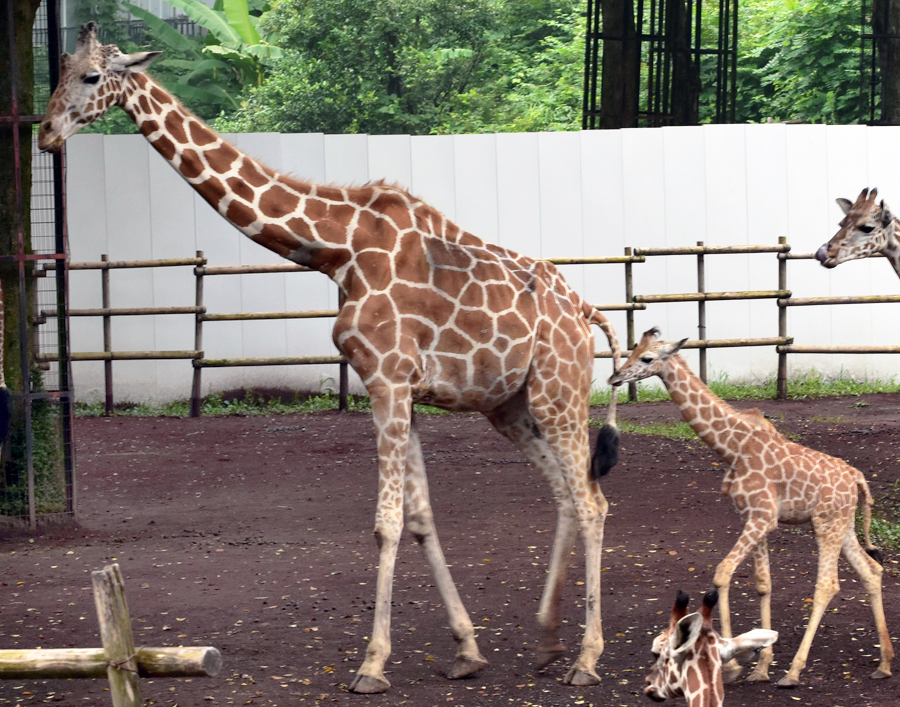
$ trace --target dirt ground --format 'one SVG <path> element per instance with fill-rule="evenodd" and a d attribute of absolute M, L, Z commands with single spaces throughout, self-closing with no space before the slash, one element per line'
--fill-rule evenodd
<path fill-rule="evenodd" d="M 652 436 L 624 435 L 621 463 L 603 482 L 610 504 L 603 560 L 603 618 L 606 647 L 598 666 L 602 684 L 586 689 L 561 685 L 566 660 L 537 675 L 530 666 L 537 634 L 535 618 L 556 519 L 546 483 L 478 414 L 419 417 L 437 525 L 448 561 L 491 665 L 475 678 L 451 682 L 443 676 L 455 650 L 439 598 L 419 548 L 405 535 L 394 584 L 393 652 L 387 668 L 394 689 L 382 696 L 355 696 L 345 690 L 362 658 L 371 626 L 377 556 L 372 533 L 377 479 L 373 427 L 368 415 L 324 413 L 298 416 L 201 419 L 83 419 L 76 422 L 80 523 L 75 529 L 47 531 L 36 537 L 0 531 L 0 648 L 100 646 L 89 572 L 115 561 L 123 568 L 137 644 L 146 646 L 209 645 L 221 649 L 225 666 L 216 678 L 141 681 L 146 704 L 187 707 L 203 705 L 543 705 L 641 705 L 652 637 L 667 619 L 677 587 L 699 598 L 739 532 L 736 513 L 718 491 L 724 469 L 700 441 L 674 441 Z M 819 630 L 801 686 L 794 690 L 739 682 L 726 688 L 727 705 L 900 706 L 900 679 L 869 681 L 878 653 L 871 612 L 849 567 L 842 563 L 841 588 Z M 877 500 L 896 502 L 900 467 L 900 395 L 873 395 L 860 398 L 760 403 L 781 429 L 807 445 L 844 458 L 865 472 Z M 778 679 L 799 644 L 814 587 L 815 549 L 811 530 L 785 527 L 769 537 L 774 581 L 773 622 L 780 635 L 773 674 Z M 111 705 L 102 680 L 0 681 L 0 704 Z M 563 636 L 573 656 L 581 639 L 583 554 L 578 546 L 565 596 Z M 744 563 L 731 594 L 736 630 L 758 626 L 758 605 L 749 564 Z M 884 594 L 889 627 L 900 632 L 900 554 L 887 552 Z M 621 417 L 638 422 L 679 419 L 672 403 L 621 406 Z"/>

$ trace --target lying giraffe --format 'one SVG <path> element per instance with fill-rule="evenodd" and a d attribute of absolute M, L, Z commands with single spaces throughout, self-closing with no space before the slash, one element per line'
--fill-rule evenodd
<path fill-rule="evenodd" d="M 721 707 L 724 701 L 723 664 L 773 644 L 778 638 L 778 632 L 762 629 L 755 629 L 734 638 L 725 639 L 712 628 L 712 612 L 718 600 L 718 594 L 715 590 L 705 593 L 700 613 L 687 614 L 689 596 L 679 589 L 667 629 L 655 638 L 652 645 L 652 653 L 656 661 L 646 679 L 645 695 L 656 701 L 682 696 L 687 700 L 688 707 Z"/>
<path fill-rule="evenodd" d="M 861 578 L 868 594 L 880 640 L 880 663 L 872 678 L 889 678 L 893 653 L 882 604 L 880 552 L 872 546 L 869 536 L 871 496 L 867 482 L 860 471 L 841 460 L 786 440 L 757 410 L 737 411 L 716 396 L 689 368 L 678 352 L 687 339 L 668 344 L 658 341 L 659 329 L 647 330 L 627 360 L 608 381 L 614 386 L 658 375 L 687 423 L 729 466 L 721 489 L 731 499 L 745 524 L 736 544 L 717 568 L 713 582 L 720 593 L 722 636 L 732 638 L 728 596 L 732 574 L 748 555 L 753 554 L 757 589 L 761 599 L 762 628 L 771 630 L 771 583 L 766 536 L 781 522 L 795 524 L 810 522 L 815 533 L 818 549 L 818 572 L 811 615 L 803 638 L 786 676 L 777 683 L 782 687 L 798 686 L 816 630 L 829 603 L 839 589 L 837 563 L 840 552 Z M 773 648 L 765 647 L 749 681 L 768 681 L 768 668 L 773 658 Z M 853 523 L 859 495 L 863 502 L 865 552 L 857 539 Z M 734 663 L 725 667 L 727 680 L 736 678 L 741 668 Z"/>
<path fill-rule="evenodd" d="M 870 191 L 864 188 L 854 203 L 842 197 L 836 200 L 845 215 L 841 221 L 839 231 L 826 243 L 821 246 L 816 253 L 816 257 L 823 266 L 830 269 L 844 262 L 868 257 L 880 253 L 886 257 L 900 277 L 900 223 L 893 215 L 884 200 L 876 204 L 878 191 L 874 188 Z"/>
<path fill-rule="evenodd" d="M 74 55 L 62 57 L 60 78 L 40 127 L 39 148 L 58 150 L 66 139 L 116 105 L 124 109 L 152 145 L 218 212 L 254 241 L 291 261 L 321 271 L 335 281 L 345 297 L 332 334 L 335 343 L 360 376 L 371 398 L 380 468 L 375 533 L 380 551 L 373 630 L 365 659 L 349 689 L 362 693 L 384 692 L 391 686 L 383 670 L 390 651 L 390 612 L 394 567 L 405 511 L 407 526 L 422 546 L 449 615 L 451 631 L 460 648 L 447 677 L 459 678 L 474 674 L 487 664 L 476 644 L 473 627 L 452 580 L 435 532 L 419 439 L 412 414 L 412 403 L 427 403 L 451 410 L 481 412 L 528 457 L 549 481 L 558 508 L 558 524 L 539 613 L 538 668 L 544 668 L 565 652 L 558 638 L 560 598 L 578 527 L 586 547 L 586 626 L 581 653 L 564 679 L 575 686 L 598 683 L 595 665 L 603 649 L 600 602 L 601 552 L 607 504 L 597 481 L 616 461 L 615 394 L 593 460 L 589 459 L 588 410 L 594 355 L 591 323 L 599 326 L 607 336 L 615 364 L 619 358 L 618 342 L 608 320 L 570 288 L 554 266 L 481 241 L 402 189 L 379 182 L 355 188 L 316 185 L 279 174 L 240 152 L 193 115 L 144 72 L 161 52 L 122 53 L 116 46 L 99 44 L 94 22 L 82 26 Z"/>

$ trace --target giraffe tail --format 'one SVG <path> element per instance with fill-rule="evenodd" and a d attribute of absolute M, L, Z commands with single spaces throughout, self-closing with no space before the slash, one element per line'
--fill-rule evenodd
<path fill-rule="evenodd" d="M 608 473 L 619 461 L 619 445 L 620 437 L 616 422 L 617 387 L 613 386 L 610 393 L 610 400 L 605 421 L 600 430 L 591 459 L 591 478 L 596 481 Z M 616 372 L 620 358 L 620 350 L 618 340 L 615 332 L 609 321 L 603 314 L 588 303 L 583 303 L 583 311 L 588 322 L 599 326 L 606 336 L 612 353 L 613 373 Z"/>
<path fill-rule="evenodd" d="M 872 544 L 870 536 L 871 514 L 871 507 L 873 503 L 873 499 L 867 482 L 860 472 L 857 482 L 857 489 L 862 498 L 863 528 L 863 532 L 864 548 L 866 553 L 881 565 L 885 564 L 882 552 Z"/>

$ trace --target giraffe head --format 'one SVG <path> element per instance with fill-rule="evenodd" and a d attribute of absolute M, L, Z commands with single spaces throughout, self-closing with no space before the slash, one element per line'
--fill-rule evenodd
<path fill-rule="evenodd" d="M 651 649 L 656 661 L 647 678 L 644 694 L 657 701 L 684 695 L 690 706 L 721 707 L 724 696 L 722 665 L 735 657 L 741 657 L 774 643 L 778 636 L 777 632 L 761 629 L 753 630 L 732 639 L 724 639 L 712 628 L 712 612 L 718 601 L 718 592 L 713 590 L 704 595 L 701 610 L 687 615 L 688 595 L 679 589 L 672 611 L 668 628 L 654 639 Z"/>
<path fill-rule="evenodd" d="M 674 343 L 665 343 L 658 340 L 660 333 L 659 329 L 655 327 L 644 333 L 640 342 L 634 349 L 629 357 L 608 380 L 609 384 L 616 386 L 662 374 L 666 366 L 667 359 L 678 352 L 687 340 L 686 338 Z"/>
<path fill-rule="evenodd" d="M 864 188 L 853 204 L 848 199 L 838 198 L 837 203 L 845 215 L 841 221 L 839 231 L 826 243 L 821 246 L 816 253 L 816 257 L 825 268 L 832 268 L 846 261 L 864 258 L 884 250 L 889 240 L 893 240 L 894 228 L 894 218 L 885 202 L 876 203 L 877 189 L 870 190 Z"/>
<path fill-rule="evenodd" d="M 97 24 L 91 21 L 82 26 L 78 36 L 75 52 L 71 55 L 65 54 L 61 57 L 60 75 L 59 82 L 48 104 L 47 110 L 41 122 L 38 142 L 41 150 L 55 151 L 60 149 L 65 140 L 83 127 L 103 116 L 112 105 L 122 103 L 123 81 L 129 74 L 144 71 L 162 52 L 139 52 L 125 55 L 115 45 L 101 45 L 97 38 Z"/>

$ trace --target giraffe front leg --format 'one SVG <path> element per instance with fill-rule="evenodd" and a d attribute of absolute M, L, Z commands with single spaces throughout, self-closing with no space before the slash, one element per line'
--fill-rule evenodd
<path fill-rule="evenodd" d="M 419 437 L 413 425 L 410 431 L 406 473 L 406 486 L 404 496 L 407 520 L 407 526 L 422 548 L 429 564 L 448 614 L 451 632 L 458 645 L 456 657 L 447 674 L 451 680 L 471 676 L 489 665 L 477 647 L 473 624 L 464 607 L 450 573 L 440 545 L 434 524 Z"/>
<path fill-rule="evenodd" d="M 382 671 L 391 651 L 390 631 L 392 587 L 397 550 L 402 529 L 404 479 L 410 426 L 411 400 L 407 392 L 387 386 L 369 391 L 375 423 L 379 464 L 379 479 L 375 529 L 375 535 L 379 550 L 379 560 L 373 628 L 365 659 L 349 689 L 355 693 L 371 694 L 384 692 L 390 688 L 390 683 Z"/>
<path fill-rule="evenodd" d="M 776 512 L 762 512 L 745 517 L 745 524 L 740 537 L 725 559 L 718 565 L 714 579 L 714 585 L 718 591 L 721 628 L 721 636 L 728 639 L 733 638 L 730 613 L 729 592 L 732 577 L 737 568 L 760 543 L 764 544 L 767 535 L 775 525 Z M 733 659 L 723 666 L 723 680 L 726 684 L 736 681 L 743 668 Z"/>
<path fill-rule="evenodd" d="M 758 543 L 754 551 L 755 572 L 757 591 L 760 598 L 761 625 L 763 629 L 771 630 L 771 597 L 772 585 L 766 537 Z M 761 650 L 758 661 L 752 672 L 745 678 L 749 682 L 769 682 L 768 670 L 774 658 L 774 651 L 772 645 L 768 645 Z"/>

